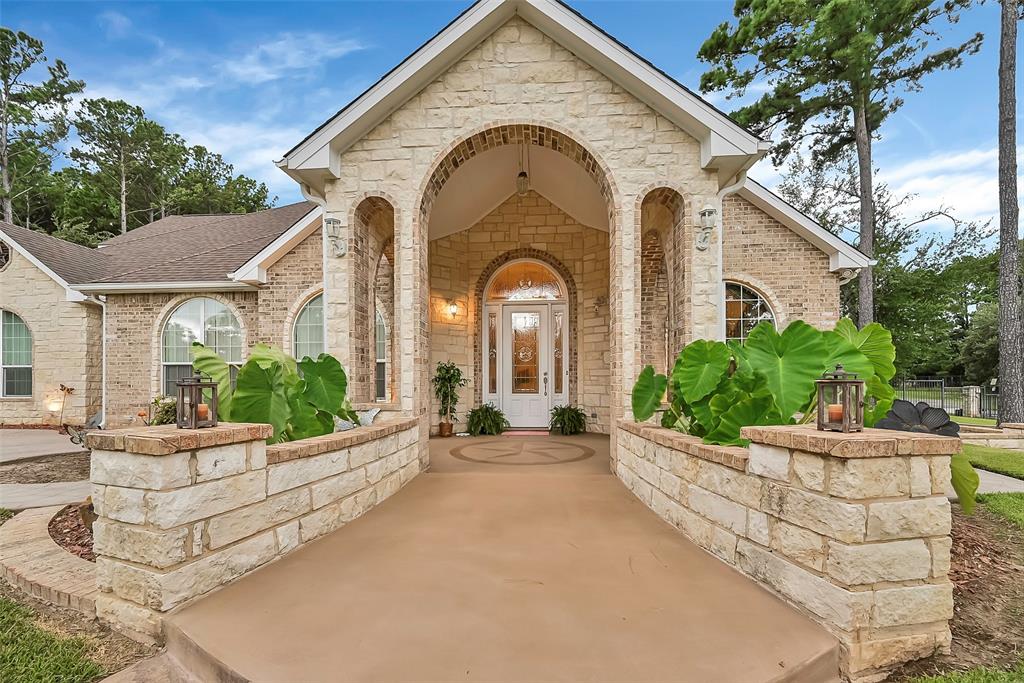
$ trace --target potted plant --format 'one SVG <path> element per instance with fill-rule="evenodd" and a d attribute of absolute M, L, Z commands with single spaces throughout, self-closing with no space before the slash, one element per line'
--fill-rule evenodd
<path fill-rule="evenodd" d="M 556 406 L 552 408 L 549 429 L 550 433 L 557 433 L 563 435 L 575 435 L 586 431 L 586 414 L 580 407 L 568 406 Z"/>
<path fill-rule="evenodd" d="M 510 427 L 509 422 L 503 412 L 492 404 L 487 403 L 470 410 L 467 416 L 467 430 L 472 436 L 489 435 L 499 435 Z"/>
<path fill-rule="evenodd" d="M 466 385 L 467 381 L 463 376 L 461 369 L 452 362 L 438 362 L 435 374 L 431 381 L 434 387 L 434 392 L 439 404 L 439 409 L 438 413 L 441 418 L 439 426 L 439 436 L 448 437 L 452 435 L 457 403 L 459 402 L 458 389 Z"/>

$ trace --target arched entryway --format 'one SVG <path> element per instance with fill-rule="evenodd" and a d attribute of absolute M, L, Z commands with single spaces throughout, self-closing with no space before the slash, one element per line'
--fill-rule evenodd
<path fill-rule="evenodd" d="M 508 261 L 488 277 L 482 291 L 482 323 L 480 351 L 482 401 L 499 406 L 514 428 L 542 428 L 547 426 L 551 407 L 569 404 L 570 369 L 569 364 L 569 340 L 571 328 L 568 284 L 549 265 L 538 259 L 522 258 Z"/>

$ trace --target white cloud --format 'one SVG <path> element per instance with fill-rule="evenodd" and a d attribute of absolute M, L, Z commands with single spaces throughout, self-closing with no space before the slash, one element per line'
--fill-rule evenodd
<path fill-rule="evenodd" d="M 224 61 L 221 66 L 227 75 L 246 84 L 259 84 L 318 67 L 326 62 L 366 48 L 360 41 L 353 39 L 340 39 L 324 34 L 310 32 L 296 33 L 283 33 L 276 39 L 259 45 L 238 58 Z"/>
<path fill-rule="evenodd" d="M 117 39 L 126 36 L 132 28 L 133 24 L 131 20 L 123 14 L 112 10 L 108 10 L 103 12 L 97 16 L 97 21 L 103 28 L 108 39 Z"/>

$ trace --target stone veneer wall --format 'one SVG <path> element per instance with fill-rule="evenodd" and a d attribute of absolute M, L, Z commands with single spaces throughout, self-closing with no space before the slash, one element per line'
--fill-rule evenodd
<path fill-rule="evenodd" d="M 98 518 L 94 525 L 98 593 L 95 614 L 132 638 L 158 644 L 163 639 L 162 616 L 169 611 L 350 522 L 395 493 L 420 472 L 417 420 L 404 418 L 296 442 L 266 446 L 263 440 L 272 432 L 269 425 L 226 424 L 203 430 L 178 430 L 173 427 L 150 427 L 92 433 L 86 443 L 92 450 L 92 496 Z"/>
<path fill-rule="evenodd" d="M 706 446 L 699 439 L 661 428 L 624 422 L 619 425 L 617 475 L 643 502 L 696 543 L 765 586 L 830 630 L 841 641 L 843 676 L 853 682 L 881 681 L 899 664 L 950 648 L 949 620 L 953 613 L 952 585 L 949 580 L 951 512 L 946 495 L 950 477 L 950 455 L 960 450 L 960 440 L 873 430 L 848 435 L 820 432 L 804 427 L 744 428 L 744 436 L 753 440 L 749 448 Z"/>
<path fill-rule="evenodd" d="M 831 273 L 829 256 L 740 196 L 730 195 L 723 202 L 723 223 L 725 230 L 723 250 L 723 278 L 751 286 L 767 298 L 776 315 L 778 326 L 783 327 L 791 321 L 799 319 L 819 328 L 832 328 L 839 317 L 839 279 L 837 274 Z"/>
<path fill-rule="evenodd" d="M 481 378 L 475 341 L 479 343 L 482 321 L 476 296 L 488 264 L 504 254 L 521 250 L 533 250 L 545 253 L 560 263 L 571 276 L 576 286 L 575 335 L 570 336 L 570 375 L 570 400 L 599 417 L 589 420 L 588 430 L 607 433 L 610 413 L 609 314 L 607 302 L 609 294 L 608 233 L 581 225 L 537 192 L 530 191 L 524 198 L 514 194 L 470 229 L 431 241 L 429 254 L 430 274 L 430 369 L 439 361 L 454 361 L 470 381 L 460 393 L 462 404 L 457 428 L 463 427 L 466 411 L 481 400 Z M 457 304 L 458 312 L 453 319 L 448 310 L 451 300 Z M 431 405 L 430 415 L 436 415 L 438 407 L 435 399 Z"/>
<path fill-rule="evenodd" d="M 65 289 L 12 248 L 10 262 L 0 272 L 0 309 L 6 309 L 20 316 L 32 334 L 33 370 L 32 397 L 0 397 L 0 425 L 60 425 L 61 383 L 76 390 L 67 398 L 63 419 L 69 423 L 81 425 L 100 409 L 101 393 L 101 355 L 100 348 L 101 308 L 94 303 L 67 302 Z"/>
<path fill-rule="evenodd" d="M 107 426 L 116 427 L 130 424 L 137 419 L 135 413 L 145 408 L 153 396 L 162 393 L 161 354 L 160 337 L 162 325 L 179 304 L 192 297 L 210 297 L 225 303 L 238 318 L 244 332 L 243 351 L 259 341 L 287 349 L 291 347 L 291 326 L 300 306 L 315 289 L 322 286 L 322 235 L 317 229 L 267 270 L 267 285 L 258 291 L 111 294 L 107 296 L 106 338 L 107 342 Z"/>

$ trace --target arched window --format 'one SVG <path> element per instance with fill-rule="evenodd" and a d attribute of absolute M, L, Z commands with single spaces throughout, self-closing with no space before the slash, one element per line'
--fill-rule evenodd
<path fill-rule="evenodd" d="M 0 395 L 7 397 L 30 397 L 32 393 L 32 337 L 28 327 L 20 317 L 11 311 L 3 310 L 0 319 L 0 366 L 2 366 L 2 386 L 0 386 Z"/>
<path fill-rule="evenodd" d="M 726 339 L 744 341 L 751 330 L 758 324 L 765 321 L 775 325 L 775 315 L 767 301 L 756 291 L 742 284 L 735 282 L 725 282 Z"/>
<path fill-rule="evenodd" d="M 165 323 L 162 333 L 162 377 L 164 395 L 175 396 L 177 380 L 192 374 L 190 349 L 193 342 L 199 342 L 214 350 L 236 369 L 231 373 L 234 375 L 242 360 L 243 337 L 240 324 L 232 312 L 222 302 L 209 298 L 201 297 L 187 300 L 178 306 Z"/>
<path fill-rule="evenodd" d="M 387 365 L 388 333 L 386 324 L 379 310 L 376 314 L 375 329 L 375 400 L 382 401 L 387 401 L 388 378 Z"/>
<path fill-rule="evenodd" d="M 495 303 L 540 300 L 559 300 L 564 298 L 563 288 L 554 272 L 544 264 L 532 261 L 516 261 L 502 268 L 491 280 L 487 292 L 487 301 Z"/>
<path fill-rule="evenodd" d="M 303 307 L 296 317 L 293 329 L 293 354 L 295 358 L 300 360 L 306 356 L 315 359 L 325 351 L 324 338 L 323 296 L 322 292 L 309 300 Z"/>

